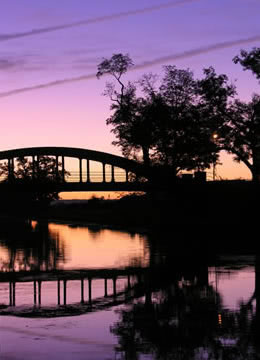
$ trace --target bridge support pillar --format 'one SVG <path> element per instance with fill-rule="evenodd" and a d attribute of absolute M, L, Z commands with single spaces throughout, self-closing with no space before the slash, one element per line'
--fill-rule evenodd
<path fill-rule="evenodd" d="M 90 163 L 88 158 L 87 160 L 87 178 L 86 182 L 90 182 Z"/>
<path fill-rule="evenodd" d="M 102 179 L 103 183 L 106 182 L 105 169 L 105 163 L 102 163 Z"/>
<path fill-rule="evenodd" d="M 82 182 L 82 158 L 80 158 L 79 161 L 79 171 L 80 179 L 79 180 L 81 184 Z"/>
<path fill-rule="evenodd" d="M 115 182 L 115 176 L 114 167 L 112 164 L 111 171 L 111 182 Z"/>
<path fill-rule="evenodd" d="M 62 156 L 62 181 L 65 182 L 65 163 L 64 156 Z"/>

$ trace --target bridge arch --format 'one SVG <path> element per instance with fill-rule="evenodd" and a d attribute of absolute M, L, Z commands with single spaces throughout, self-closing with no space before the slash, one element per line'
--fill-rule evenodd
<path fill-rule="evenodd" d="M 61 157 L 62 173 L 65 174 L 65 157 L 76 158 L 79 160 L 79 182 L 83 183 L 83 172 L 82 161 L 87 160 L 86 173 L 86 182 L 91 182 L 91 178 L 90 161 L 98 162 L 102 164 L 102 182 L 106 183 L 106 165 L 111 165 L 111 182 L 115 182 L 115 176 L 114 169 L 119 168 L 124 170 L 126 174 L 126 182 L 128 182 L 130 173 L 134 173 L 138 176 L 145 176 L 144 166 L 141 164 L 135 161 L 124 158 L 120 156 L 98 151 L 80 148 L 68 147 L 30 147 L 26 148 L 21 148 L 3 151 L 0 152 L 0 160 L 8 160 L 8 168 L 9 173 L 14 172 L 14 159 L 22 157 L 31 157 L 36 164 L 40 156 L 52 156 L 56 158 L 57 168 L 58 166 L 58 158 Z M 62 178 L 65 182 L 65 177 Z"/>

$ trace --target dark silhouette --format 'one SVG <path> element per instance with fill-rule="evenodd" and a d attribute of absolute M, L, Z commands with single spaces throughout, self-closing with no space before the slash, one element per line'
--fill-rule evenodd
<path fill-rule="evenodd" d="M 234 160 L 238 162 L 243 162 L 251 172 L 253 181 L 259 182 L 260 170 L 260 95 L 254 94 L 251 101 L 247 103 L 240 100 L 236 100 L 230 105 L 228 110 L 225 115 L 227 119 L 226 124 L 223 130 L 225 135 L 220 139 L 218 140 L 226 151 L 234 155 Z"/>
<path fill-rule="evenodd" d="M 255 292 L 246 303 L 241 302 L 236 310 L 231 310 L 223 307 L 221 297 L 217 290 L 205 281 L 205 276 L 200 272 L 196 273 L 196 265 L 190 266 L 186 263 L 184 271 L 179 263 L 175 272 L 171 271 L 171 276 L 165 276 L 160 282 L 156 283 L 156 275 L 150 278 L 149 288 L 145 298 L 130 304 L 126 308 L 118 310 L 120 318 L 111 328 L 111 332 L 117 336 L 119 344 L 116 348 L 117 353 L 121 355 L 120 360 L 140 359 L 141 354 L 153 354 L 153 359 L 181 359 L 209 359 L 216 360 L 221 358 L 246 360 L 259 358 L 259 300 L 258 277 L 259 257 L 256 261 L 256 272 L 257 276 Z M 256 298 L 256 309 L 252 304 Z"/>
<path fill-rule="evenodd" d="M 54 157 L 48 156 L 40 156 L 36 159 L 30 160 L 24 157 L 18 157 L 15 166 L 14 163 L 14 159 L 10 159 L 6 162 L 0 164 L 0 176 L 5 177 L 5 181 L 9 183 L 16 184 L 26 184 L 29 188 L 32 183 L 46 184 L 57 183 L 61 182 L 66 175 L 70 174 L 66 171 L 61 170 L 62 163 L 57 161 Z M 31 200 L 40 202 L 44 203 L 48 203 L 59 198 L 57 191 L 42 191 L 37 192 L 37 191 L 31 193 Z"/>
<path fill-rule="evenodd" d="M 240 55 L 233 58 L 234 63 L 240 63 L 244 69 L 245 70 L 250 70 L 260 81 L 260 48 L 253 48 L 252 50 L 248 52 L 245 50 L 241 50 Z"/>
<path fill-rule="evenodd" d="M 212 163 L 216 163 L 220 149 L 213 135 L 219 132 L 225 120 L 222 115 L 225 111 L 230 97 L 234 95 L 235 91 L 234 87 L 228 84 L 228 78 L 224 75 L 217 75 L 213 68 L 205 69 L 204 73 L 205 77 L 201 80 L 196 80 L 190 70 L 181 70 L 173 66 L 165 66 L 163 79 L 159 87 L 155 87 L 156 77 L 152 75 L 145 75 L 139 82 L 139 86 L 144 96 L 140 97 L 137 94 L 137 88 L 135 84 L 130 82 L 123 84 L 122 77 L 134 64 L 128 55 L 115 54 L 109 59 L 104 59 L 98 66 L 97 77 L 107 74 L 113 75 L 120 87 L 119 92 L 113 83 L 107 84 L 105 95 L 109 96 L 112 102 L 111 109 L 113 113 L 111 117 L 107 119 L 107 124 L 113 126 L 112 131 L 118 139 L 112 143 L 120 147 L 124 156 L 141 161 L 147 167 L 151 166 L 162 167 L 168 176 L 176 177 L 181 170 L 203 170 L 210 167 Z"/>
<path fill-rule="evenodd" d="M 136 162 L 121 157 L 106 153 L 91 150 L 83 149 L 59 147 L 35 147 L 10 150 L 0 152 L 0 160 L 4 161 L 0 167 L 0 173 L 1 177 L 0 190 L 2 194 L 2 200 L 5 199 L 2 209 L 4 212 L 8 208 L 19 213 L 24 206 L 30 208 L 33 203 L 36 207 L 40 205 L 44 208 L 53 200 L 58 198 L 58 193 L 62 191 L 123 191 L 142 190 L 145 186 L 143 179 L 147 176 L 144 167 Z M 72 174 L 65 169 L 65 156 L 79 159 L 78 172 Z M 99 162 L 102 167 L 99 173 L 92 166 L 91 161 Z M 18 203 L 18 207 L 13 205 Z"/>
<path fill-rule="evenodd" d="M 2 222 L 0 232 L 0 245 L 7 250 L 8 257 L 5 261 L 1 258 L 0 263 L 0 268 L 1 272 L 37 271 L 46 271 L 57 270 L 61 264 L 66 263 L 66 257 L 65 250 L 62 239 L 59 238 L 58 234 L 49 231 L 47 222 L 38 222 L 35 228 L 32 228 L 31 222 L 7 223 Z"/>

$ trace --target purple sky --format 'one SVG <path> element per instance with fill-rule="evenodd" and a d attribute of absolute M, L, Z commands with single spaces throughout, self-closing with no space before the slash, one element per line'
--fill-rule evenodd
<path fill-rule="evenodd" d="M 0 37 L 0 102 L 2 125 L 0 150 L 31 146 L 67 146 L 87 148 L 119 154 L 119 150 L 110 144 L 114 137 L 104 122 L 109 115 L 109 100 L 101 95 L 104 89 L 106 78 L 97 80 L 94 75 L 102 58 L 120 52 L 129 54 L 137 66 L 142 65 L 139 70 L 135 70 L 128 74 L 129 79 L 136 80 L 145 72 L 161 73 L 162 65 L 173 64 L 180 68 L 189 68 L 194 71 L 196 77 L 201 77 L 202 67 L 214 66 L 218 73 L 226 73 L 232 82 L 236 82 L 240 98 L 248 100 L 253 92 L 259 91 L 260 86 L 250 72 L 244 72 L 240 65 L 233 64 L 232 59 L 242 48 L 249 49 L 260 46 L 260 0 L 177 0 L 173 1 L 143 0 L 127 2 L 120 0 L 100 0 L 96 1 L 74 0 L 7 0 L 0 3 L 1 22 Z M 250 176 L 243 166 L 234 165 L 227 156 L 222 156 L 223 164 L 217 171 L 223 177 Z"/>

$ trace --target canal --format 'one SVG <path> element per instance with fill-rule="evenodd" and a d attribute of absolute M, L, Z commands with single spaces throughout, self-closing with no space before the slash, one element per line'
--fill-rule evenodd
<path fill-rule="evenodd" d="M 256 359 L 260 354 L 259 343 L 259 257 L 252 251 L 233 252 L 222 248 L 211 252 L 210 246 L 206 249 L 191 241 L 192 234 L 186 235 L 183 229 L 150 233 L 138 230 L 110 229 L 102 226 L 74 223 L 34 222 L 1 224 L 0 235 L 0 359 L 78 359 L 105 360 L 210 359 Z"/>

